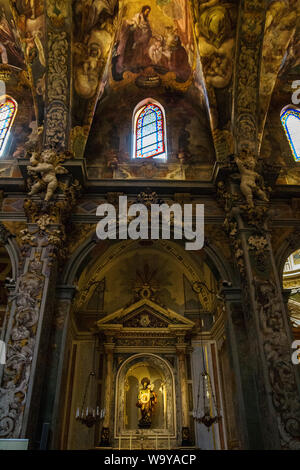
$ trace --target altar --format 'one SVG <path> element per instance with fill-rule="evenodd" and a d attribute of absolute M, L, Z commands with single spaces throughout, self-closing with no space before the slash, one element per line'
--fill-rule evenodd
<path fill-rule="evenodd" d="M 189 336 L 194 326 L 193 321 L 151 300 L 145 291 L 136 302 L 105 317 L 96 323 L 105 354 L 104 419 L 102 425 L 100 446 L 118 448 L 168 449 L 191 445 L 191 430 L 189 410 L 186 362 L 186 356 L 190 348 Z"/>

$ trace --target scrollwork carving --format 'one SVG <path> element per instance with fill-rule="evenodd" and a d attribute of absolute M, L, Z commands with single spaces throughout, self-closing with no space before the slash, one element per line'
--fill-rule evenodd
<path fill-rule="evenodd" d="M 64 148 L 66 139 L 66 128 L 68 112 L 67 109 L 68 104 L 67 101 L 69 95 L 68 88 L 68 62 L 69 46 L 67 36 L 67 32 L 49 32 L 48 37 L 48 85 L 47 90 L 49 103 L 46 114 L 46 145 L 55 145 Z"/>
<path fill-rule="evenodd" d="M 29 382 L 31 367 L 35 344 L 36 328 L 39 318 L 40 306 L 45 277 L 41 274 L 42 264 L 40 258 L 40 254 L 36 253 L 35 257 L 30 263 L 28 271 L 22 275 L 19 281 L 16 297 L 16 311 L 10 339 L 8 343 L 7 354 L 7 362 L 4 369 L 3 381 L 0 390 L 1 401 L 0 412 L 0 436 L 5 438 L 20 437 L 22 420 Z"/>
<path fill-rule="evenodd" d="M 255 278 L 256 300 L 258 305 L 261 330 L 263 337 L 263 347 L 268 369 L 273 405 L 279 416 L 279 427 L 283 448 L 295 448 L 300 449 L 300 407 L 296 381 L 290 357 L 290 352 L 287 346 L 288 340 L 284 327 L 284 321 L 282 315 L 281 300 L 275 284 L 272 279 L 266 280 Z"/>

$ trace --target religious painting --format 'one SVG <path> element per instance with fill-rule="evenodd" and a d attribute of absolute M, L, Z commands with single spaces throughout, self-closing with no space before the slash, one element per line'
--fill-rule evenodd
<path fill-rule="evenodd" d="M 193 15 L 194 13 L 196 35 L 203 68 L 203 72 L 208 84 L 212 85 L 215 88 L 223 88 L 228 86 L 232 77 L 235 40 L 235 30 L 237 14 L 235 2 L 221 2 L 218 0 L 202 0 L 194 3 Z"/>
<path fill-rule="evenodd" d="M 102 73 L 112 44 L 114 16 L 118 9 L 118 0 L 83 0 L 76 0 L 74 9 L 75 13 L 74 22 L 74 82 L 76 94 L 83 99 L 89 99 L 95 96 L 99 86 Z"/>
<path fill-rule="evenodd" d="M 36 60 L 43 68 L 46 66 L 44 46 L 45 34 L 45 28 L 44 5 L 41 0 L 16 0 L 12 2 L 15 10 L 17 21 L 17 26 L 21 33 L 21 39 L 25 52 L 26 57 L 30 64 L 33 64 Z"/>
<path fill-rule="evenodd" d="M 8 3 L 7 1 L 2 1 L 0 4 L 0 64 L 4 65 L 8 65 L 20 68 L 25 68 L 23 55 L 19 41 L 17 36 L 17 32 L 15 27 Z"/>
<path fill-rule="evenodd" d="M 148 68 L 152 69 L 153 73 L 164 74 L 174 71 L 177 82 L 186 82 L 191 75 L 191 59 L 189 55 L 191 51 L 191 37 L 189 13 L 189 7 L 187 3 L 180 0 L 167 1 L 151 0 L 147 4 L 140 1 L 136 2 L 131 1 L 126 5 L 124 16 L 114 48 L 112 63 L 112 74 L 115 81 L 122 81 L 126 71 L 136 74 L 140 74 Z"/>

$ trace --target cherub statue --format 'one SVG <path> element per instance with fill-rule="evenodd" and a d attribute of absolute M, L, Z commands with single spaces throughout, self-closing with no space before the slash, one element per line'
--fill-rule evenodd
<path fill-rule="evenodd" d="M 34 183 L 28 196 L 34 195 L 46 188 L 46 192 L 45 201 L 49 201 L 52 197 L 54 193 L 58 186 L 57 174 L 66 174 L 67 170 L 59 164 L 61 160 L 61 157 L 57 155 L 55 151 L 50 149 L 46 149 L 40 154 L 36 152 L 33 153 L 30 159 L 31 164 L 27 168 L 30 173 L 35 174 L 39 173 L 41 177 L 38 181 Z"/>
<path fill-rule="evenodd" d="M 237 165 L 240 172 L 241 178 L 240 188 L 242 193 L 245 197 L 249 206 L 252 208 L 254 207 L 253 199 L 253 195 L 256 194 L 262 200 L 266 202 L 269 201 L 266 193 L 262 186 L 261 176 L 254 170 L 256 163 L 255 159 L 251 153 L 245 150 L 240 151 L 240 155 L 235 157 L 235 161 Z"/>

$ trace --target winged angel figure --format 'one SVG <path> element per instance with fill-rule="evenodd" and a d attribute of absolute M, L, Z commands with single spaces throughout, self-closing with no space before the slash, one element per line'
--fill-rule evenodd
<path fill-rule="evenodd" d="M 34 195 L 46 188 L 46 192 L 45 201 L 49 201 L 52 197 L 54 193 L 58 186 L 57 174 L 65 174 L 69 172 L 62 166 L 60 164 L 65 158 L 65 154 L 59 155 L 54 151 L 50 149 L 47 149 L 40 153 L 34 152 L 31 157 L 30 160 L 31 165 L 28 166 L 27 169 L 29 173 L 37 177 L 37 174 L 40 174 L 40 178 L 34 183 L 28 196 Z"/>

